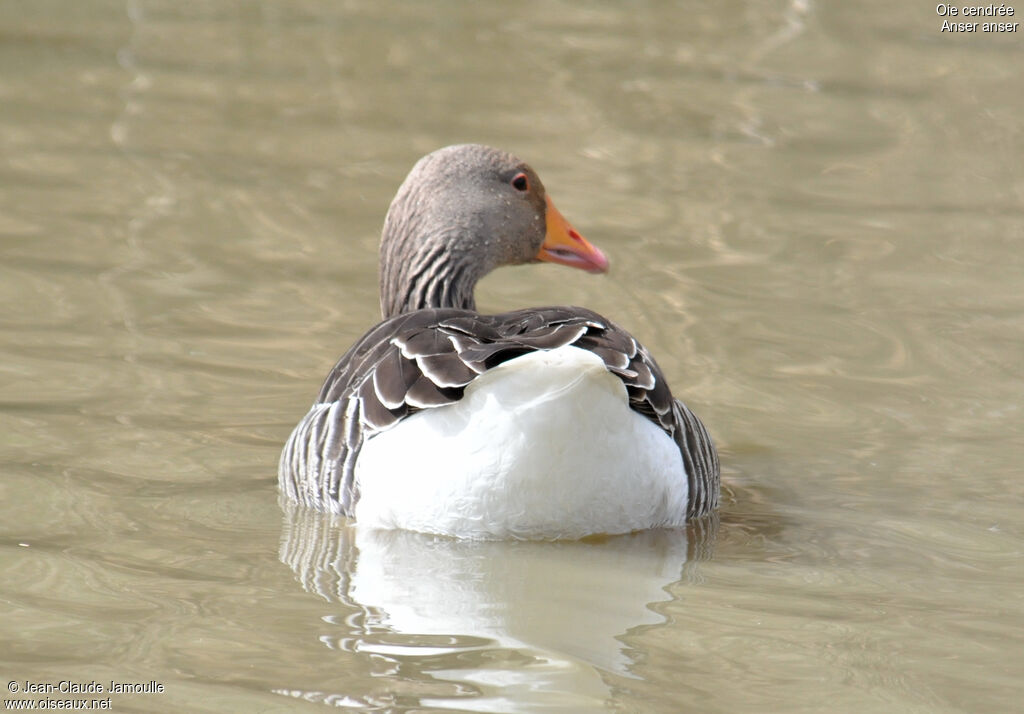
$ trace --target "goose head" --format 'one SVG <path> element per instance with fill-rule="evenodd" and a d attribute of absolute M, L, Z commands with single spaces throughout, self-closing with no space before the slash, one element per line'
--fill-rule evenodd
<path fill-rule="evenodd" d="M 604 254 L 580 235 L 556 209 L 535 171 L 525 162 L 506 152 L 476 143 L 444 147 L 420 159 L 403 182 L 391 204 L 384 224 L 380 253 L 381 310 L 385 319 L 415 309 L 449 307 L 475 309 L 474 288 L 479 279 L 498 267 L 545 261 L 598 273 L 607 271 L 608 262 Z"/>

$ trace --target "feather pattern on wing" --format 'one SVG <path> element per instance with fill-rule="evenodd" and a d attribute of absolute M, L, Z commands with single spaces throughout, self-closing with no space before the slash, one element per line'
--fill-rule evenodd
<path fill-rule="evenodd" d="M 547 307 L 487 315 L 456 308 L 428 308 L 402 314 L 380 323 L 355 344 L 331 370 L 314 405 L 292 434 L 282 454 L 279 476 L 282 489 L 292 499 L 316 508 L 351 515 L 359 496 L 354 477 L 356 460 L 364 440 L 392 426 L 414 412 L 457 402 L 472 379 L 504 362 L 527 353 L 570 345 L 594 352 L 625 385 L 632 408 L 662 428 L 679 446 L 689 480 L 688 517 L 704 515 L 717 507 L 719 471 L 718 457 L 704 426 L 688 408 L 673 397 L 657 363 L 628 333 L 593 311 L 577 307 Z"/>

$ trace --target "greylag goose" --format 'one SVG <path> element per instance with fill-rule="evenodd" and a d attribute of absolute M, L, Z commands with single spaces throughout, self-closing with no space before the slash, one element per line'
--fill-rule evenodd
<path fill-rule="evenodd" d="M 702 422 L 672 394 L 657 363 L 629 333 L 597 313 L 580 307 L 541 307 L 484 316 L 475 310 L 474 291 L 477 281 L 496 267 L 545 261 L 602 273 L 609 261 L 559 214 L 533 169 L 514 155 L 479 144 L 443 147 L 419 160 L 400 187 L 385 218 L 380 251 L 380 300 L 383 319 L 348 350 L 329 373 L 313 406 L 292 432 L 280 456 L 279 483 L 284 496 L 307 506 L 352 517 L 362 526 L 403 529 L 468 538 L 576 538 L 679 525 L 715 510 L 719 499 L 719 464 L 716 450 Z"/>

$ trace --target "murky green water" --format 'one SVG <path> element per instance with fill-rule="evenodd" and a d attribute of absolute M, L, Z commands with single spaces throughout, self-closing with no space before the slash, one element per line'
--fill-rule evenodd
<path fill-rule="evenodd" d="M 1014 712 L 1024 694 L 1023 425 L 1024 387 L 1024 118 L 1024 34 L 944 35 L 933 5 L 877 3 L 555 3 L 225 2 L 5 0 L 0 4 L 0 638 L 0 682 L 160 682 L 163 693 L 111 694 L 113 711 L 413 711 Z M 478 302 L 490 310 L 559 302 L 589 305 L 641 337 L 721 445 L 726 489 L 720 524 L 703 532 L 642 534 L 592 543 L 466 543 L 348 529 L 279 507 L 274 476 L 279 448 L 337 356 L 376 319 L 376 237 L 392 192 L 421 153 L 462 140 L 510 148 L 535 165 L 564 214 L 614 261 L 606 279 L 548 266 L 508 269 L 485 280 Z"/>

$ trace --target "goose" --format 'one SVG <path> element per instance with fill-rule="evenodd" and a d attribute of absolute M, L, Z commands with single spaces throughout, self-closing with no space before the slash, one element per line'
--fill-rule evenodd
<path fill-rule="evenodd" d="M 674 398 L 657 363 L 635 338 L 607 318 L 582 307 L 563 306 L 532 308 L 490 315 L 476 312 L 473 288 L 484 275 L 501 266 L 549 262 L 597 273 L 607 272 L 608 258 L 574 229 L 556 208 L 535 171 L 516 156 L 484 145 L 462 144 L 436 150 L 418 161 L 399 188 L 386 215 L 380 247 L 379 279 L 382 320 L 357 341 L 332 368 L 311 408 L 294 429 L 281 452 L 278 484 L 284 497 L 306 507 L 350 517 L 361 527 L 408 530 L 467 539 L 570 539 L 679 526 L 715 511 L 719 500 L 719 459 L 706 427 L 682 402 Z"/>

